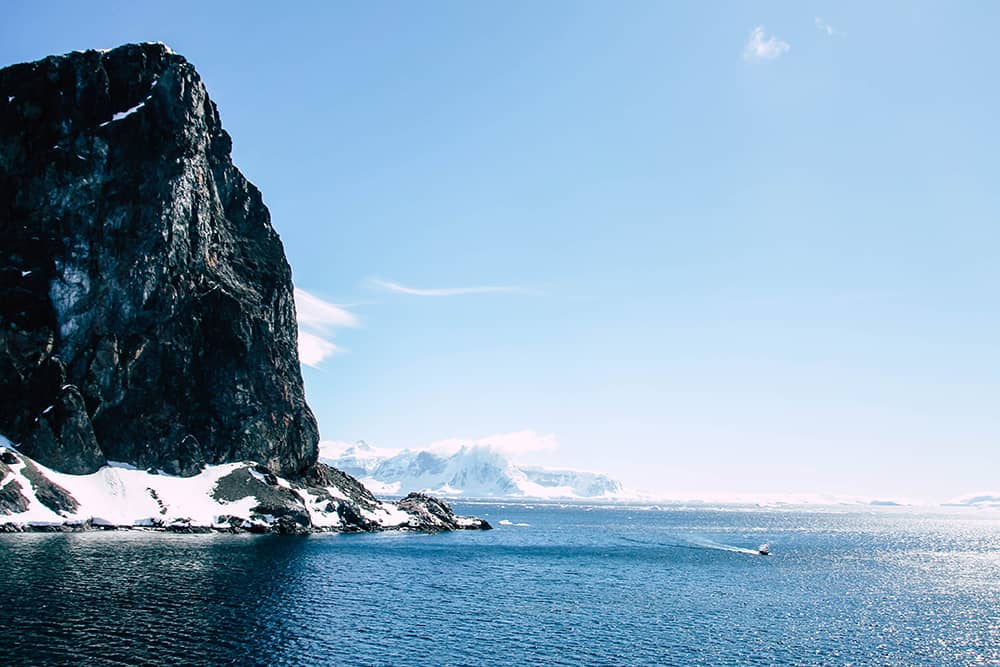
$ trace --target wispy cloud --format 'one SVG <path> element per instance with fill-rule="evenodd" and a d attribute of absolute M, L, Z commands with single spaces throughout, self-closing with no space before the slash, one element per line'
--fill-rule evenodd
<path fill-rule="evenodd" d="M 343 327 L 357 327 L 360 323 L 355 315 L 342 306 L 328 302 L 300 288 L 294 288 L 294 294 L 298 321 L 300 326 L 306 326 L 326 330 Z"/>
<path fill-rule="evenodd" d="M 300 330 L 298 336 L 298 348 L 300 363 L 314 368 L 319 366 L 325 359 L 339 351 L 339 348 L 333 342 L 311 333 Z"/>
<path fill-rule="evenodd" d="M 829 24 L 820 17 L 815 17 L 814 21 L 817 28 L 822 32 L 829 36 L 832 36 L 842 34 L 842 33 Z"/>
<path fill-rule="evenodd" d="M 298 347 L 300 362 L 311 367 L 318 367 L 325 359 L 342 350 L 330 339 L 337 328 L 360 326 L 359 318 L 342 306 L 328 302 L 300 288 L 295 288 L 294 293 L 298 327 Z"/>
<path fill-rule="evenodd" d="M 388 458 L 406 451 L 420 452 L 427 451 L 442 456 L 450 456 L 465 448 L 479 447 L 489 449 L 505 456 L 515 462 L 523 462 L 524 458 L 533 454 L 549 452 L 559 449 L 559 443 L 555 434 L 541 434 L 532 430 L 523 430 L 475 438 L 451 438 L 435 441 L 427 445 L 403 448 L 376 447 L 363 442 L 323 441 L 319 442 L 320 458 L 335 459 L 345 454 L 350 448 L 356 456 L 373 458 L 378 457 Z"/>
<path fill-rule="evenodd" d="M 769 37 L 766 34 L 763 26 L 758 26 L 752 32 L 743 52 L 743 59 L 749 62 L 759 62 L 776 59 L 785 53 L 791 48 L 790 44 L 773 35 Z"/>
<path fill-rule="evenodd" d="M 533 453 L 554 451 L 559 448 L 559 442 L 554 434 L 540 434 L 532 430 L 519 431 L 497 434 L 486 437 L 469 439 L 453 438 L 437 441 L 430 444 L 425 449 L 440 454 L 449 455 L 458 451 L 463 447 L 482 447 L 491 449 L 514 460 Z"/>
<path fill-rule="evenodd" d="M 369 280 L 370 284 L 378 288 L 391 292 L 415 296 L 428 297 L 454 296 L 461 295 L 498 293 L 529 293 L 530 290 L 512 286 L 483 286 L 436 288 L 418 288 L 405 286 L 395 282 L 374 278 Z"/>

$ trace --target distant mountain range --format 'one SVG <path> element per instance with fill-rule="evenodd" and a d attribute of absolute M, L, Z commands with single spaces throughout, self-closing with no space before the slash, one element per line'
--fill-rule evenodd
<path fill-rule="evenodd" d="M 355 477 L 377 494 L 401 495 L 414 491 L 423 491 L 446 497 L 617 500 L 629 499 L 619 482 L 603 474 L 565 470 L 553 470 L 514 464 L 506 456 L 487 445 L 464 446 L 453 452 L 438 452 L 430 450 L 403 450 L 376 448 L 362 441 L 353 444 L 327 441 L 320 443 L 320 460 Z"/>
<path fill-rule="evenodd" d="M 503 449 L 490 444 L 484 439 L 462 446 L 454 443 L 422 449 L 397 449 L 376 447 L 364 442 L 321 441 L 319 445 L 319 461 L 352 475 L 375 494 L 386 496 L 402 496 L 415 490 L 449 498 L 548 500 L 577 500 L 676 504 L 698 506 L 738 505 L 756 507 L 849 506 L 853 507 L 890 508 L 922 505 L 921 501 L 899 498 L 878 498 L 820 493 L 712 494 L 694 497 L 627 489 L 618 481 L 605 474 L 526 466 L 512 462 Z M 1000 509 L 1000 492 L 981 492 L 954 499 L 938 506 Z"/>
<path fill-rule="evenodd" d="M 1000 508 L 1000 492 L 987 492 L 978 494 L 970 495 L 955 499 L 945 504 L 952 506 L 972 507 L 983 508 Z"/>

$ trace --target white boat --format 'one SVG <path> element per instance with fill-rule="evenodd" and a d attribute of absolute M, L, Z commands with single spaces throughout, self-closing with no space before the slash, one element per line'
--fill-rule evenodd
<path fill-rule="evenodd" d="M 758 548 L 758 553 L 765 556 L 770 555 L 770 550 L 769 546 L 766 542 L 765 544 L 761 544 Z"/>

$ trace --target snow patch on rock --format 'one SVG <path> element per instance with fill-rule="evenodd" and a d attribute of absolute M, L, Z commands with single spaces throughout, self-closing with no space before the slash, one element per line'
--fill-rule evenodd
<path fill-rule="evenodd" d="M 156 85 L 159 79 L 155 79 L 151 86 L 150 93 L 140 102 L 131 108 L 124 111 L 115 113 L 110 120 L 100 123 L 98 127 L 104 127 L 114 122 L 119 121 L 137 112 L 144 107 L 146 103 L 152 98 L 152 90 Z"/>

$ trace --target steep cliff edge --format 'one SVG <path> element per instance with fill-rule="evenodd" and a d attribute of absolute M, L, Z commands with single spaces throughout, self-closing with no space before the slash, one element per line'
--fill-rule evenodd
<path fill-rule="evenodd" d="M 19 450 L 55 470 L 79 474 L 97 471 L 108 459 L 184 475 L 195 474 L 205 464 L 250 459 L 288 476 L 303 472 L 316 462 L 318 437 L 315 420 L 305 402 L 298 358 L 291 272 L 259 191 L 231 164 L 231 139 L 221 126 L 218 113 L 193 65 L 161 44 L 143 44 L 57 56 L 0 70 L 0 378 L 5 393 L 0 409 L 0 431 L 19 443 Z"/>
<path fill-rule="evenodd" d="M 304 398 L 290 268 L 259 191 L 231 164 L 231 142 L 194 66 L 162 44 L 133 44 L 106 51 L 76 52 L 0 69 L 0 491 L 0 530 L 61 529 L 90 526 L 272 531 L 489 528 L 487 522 L 416 510 L 431 500 L 410 501 L 407 509 L 379 500 L 352 477 L 317 462 L 318 426 Z"/>

